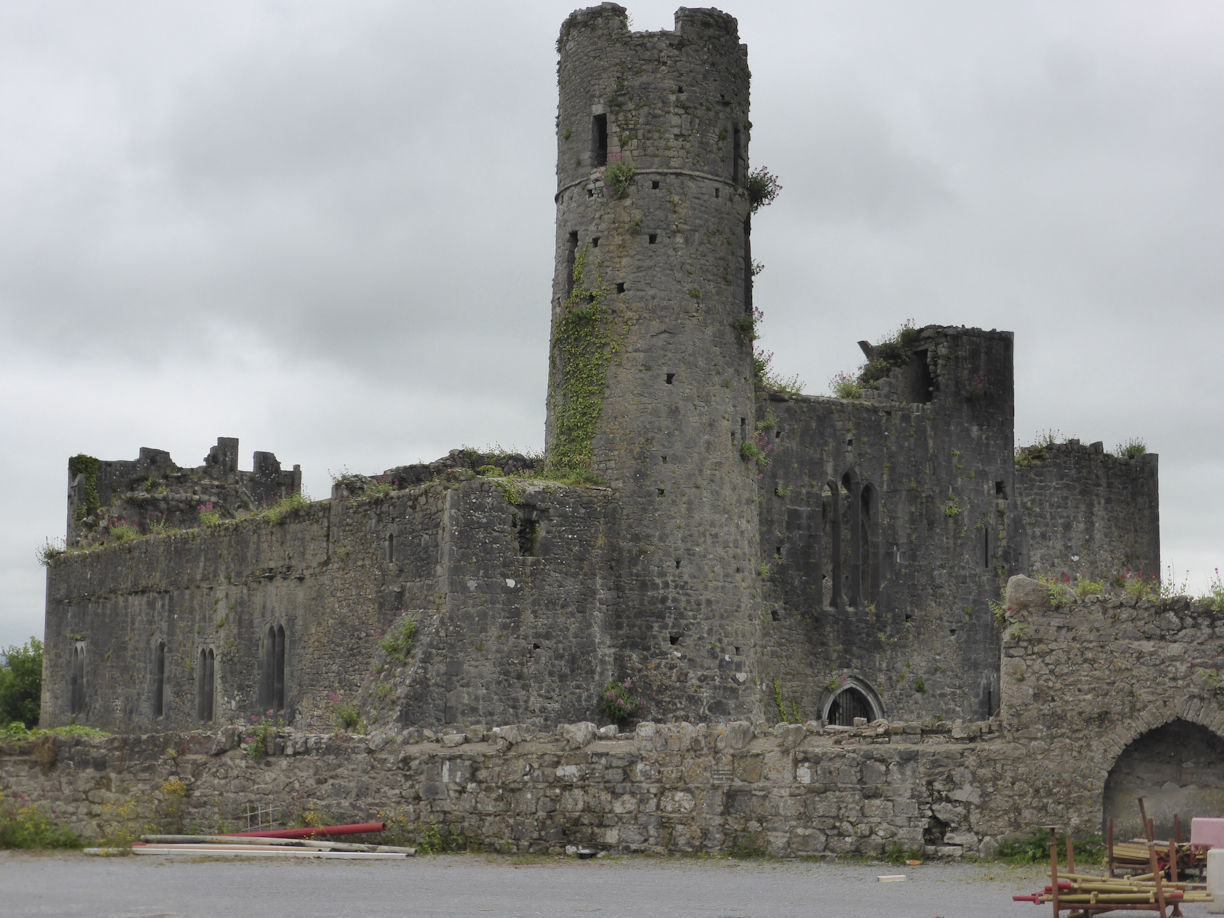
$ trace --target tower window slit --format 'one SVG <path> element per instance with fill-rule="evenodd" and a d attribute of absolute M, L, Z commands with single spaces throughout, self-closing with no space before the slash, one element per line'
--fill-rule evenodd
<path fill-rule="evenodd" d="M 607 113 L 594 115 L 592 122 L 592 166 L 597 167 L 607 165 L 608 143 Z"/>
<path fill-rule="evenodd" d="M 576 262 L 576 254 L 578 242 L 578 231 L 570 231 L 567 239 L 566 262 L 566 270 L 564 286 L 566 300 L 573 293 L 574 273 Z"/>

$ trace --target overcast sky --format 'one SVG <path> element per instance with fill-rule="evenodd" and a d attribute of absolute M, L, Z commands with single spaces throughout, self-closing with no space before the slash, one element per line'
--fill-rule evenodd
<path fill-rule="evenodd" d="M 259 449 L 301 466 L 311 496 L 328 497 L 331 471 L 369 472 L 437 457 L 460 445 L 542 448 L 555 190 L 556 35 L 571 3 L 218 0 L 8 0 L 0 5 L 0 493 L 0 647 L 42 635 L 45 578 L 34 550 L 65 533 L 66 459 L 76 453 L 131 460 L 143 445 L 167 449 L 180 466 L 197 466 L 218 436 L 240 437 L 243 469 Z M 876 339 L 908 320 L 1015 331 L 1017 440 L 1026 444 L 1046 430 L 1111 447 L 1137 436 L 1160 455 L 1163 560 L 1198 593 L 1224 558 L 1224 440 L 1219 403 L 1224 345 L 1224 3 L 1200 2 L 742 2 L 726 10 L 737 16 L 753 74 L 750 160 L 777 173 L 784 191 L 754 222 L 753 255 L 767 266 L 754 294 L 777 369 L 825 395 L 830 377 L 861 362 L 857 339 Z M 629 4 L 634 29 L 672 29 L 675 2 Z"/>

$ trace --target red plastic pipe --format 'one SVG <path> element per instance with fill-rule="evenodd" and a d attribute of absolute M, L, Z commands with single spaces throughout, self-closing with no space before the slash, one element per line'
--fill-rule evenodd
<path fill-rule="evenodd" d="M 320 836 L 375 833 L 384 831 L 386 827 L 385 822 L 371 822 L 365 823 L 272 830 L 231 833 L 220 833 L 230 837 L 296 838 L 309 838 Z"/>

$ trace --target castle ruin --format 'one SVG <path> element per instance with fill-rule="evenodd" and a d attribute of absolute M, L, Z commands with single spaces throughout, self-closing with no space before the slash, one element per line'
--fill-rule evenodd
<path fill-rule="evenodd" d="M 268 716 L 299 731 L 329 730 L 342 703 L 375 728 L 452 730 L 607 721 L 601 705 L 609 682 L 632 681 L 636 722 L 797 722 L 843 728 L 879 721 L 986 722 L 1001 712 L 1001 636 L 996 614 L 1008 576 L 1023 571 L 1075 582 L 1160 567 L 1157 456 L 1112 457 L 1098 444 L 1052 444 L 1018 457 L 1014 451 L 1012 334 L 929 325 L 864 348 L 876 378 L 858 400 L 796 395 L 769 388 L 754 357 L 751 226 L 756 207 L 750 170 L 747 55 L 732 17 L 711 9 L 679 9 L 673 31 L 631 33 L 624 8 L 610 3 L 572 13 L 560 33 L 555 265 L 544 459 L 456 451 L 442 461 L 338 479 L 329 501 L 299 501 L 301 474 L 258 452 L 251 473 L 238 470 L 238 441 L 223 437 L 200 468 L 180 468 L 161 450 L 143 449 L 135 462 L 74 457 L 69 466 L 68 549 L 48 567 L 42 725 L 85 724 L 128 734 L 227 728 Z"/>

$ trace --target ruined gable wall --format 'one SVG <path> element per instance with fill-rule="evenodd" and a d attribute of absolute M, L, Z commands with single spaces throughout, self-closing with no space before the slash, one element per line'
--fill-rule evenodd
<path fill-rule="evenodd" d="M 998 707 L 998 636 L 986 600 L 998 596 L 1000 575 L 1010 564 L 1008 497 L 1012 487 L 1011 334 L 964 329 L 923 329 L 913 359 L 934 388 L 925 401 L 890 399 L 855 400 L 773 396 L 759 403 L 756 423 L 770 450 L 760 470 L 760 507 L 763 577 L 771 620 L 763 624 L 787 708 L 793 700 L 803 717 L 820 717 L 831 690 L 847 672 L 865 679 L 880 696 L 887 718 L 985 718 Z M 916 368 L 906 365 L 896 374 L 908 380 Z"/>

